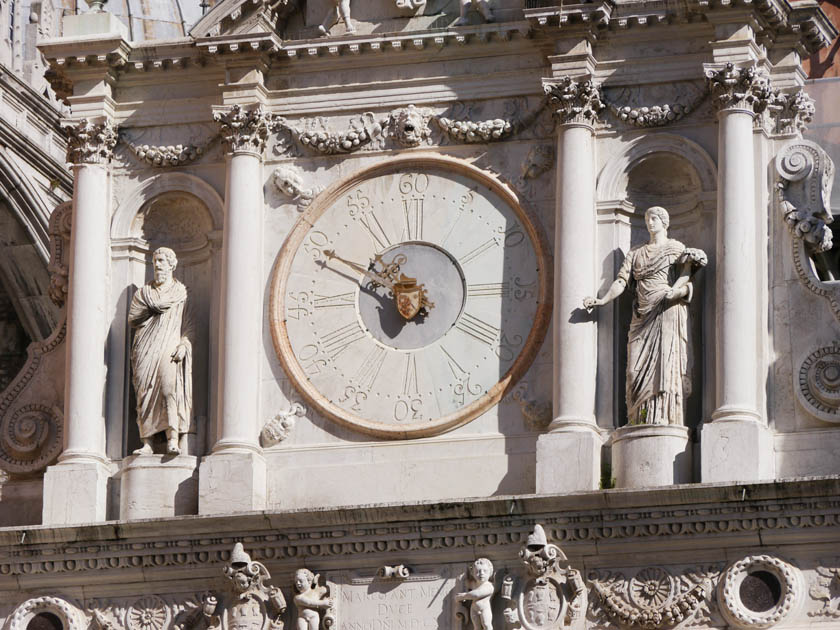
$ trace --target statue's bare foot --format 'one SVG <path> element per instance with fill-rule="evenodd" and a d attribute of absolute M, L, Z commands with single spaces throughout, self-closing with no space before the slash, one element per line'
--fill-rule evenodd
<path fill-rule="evenodd" d="M 175 455 L 180 454 L 180 450 L 178 446 L 177 438 L 167 440 L 167 454 Z"/>
<path fill-rule="evenodd" d="M 328 31 L 323 25 L 319 25 L 318 27 L 318 31 L 321 36 L 325 37 L 329 35 Z"/>
<path fill-rule="evenodd" d="M 356 30 L 355 26 L 351 23 L 346 23 L 346 33 L 354 33 L 357 31 Z"/>
<path fill-rule="evenodd" d="M 133 454 L 140 455 L 153 454 L 153 450 L 151 444 L 145 441 L 142 447 L 133 451 Z"/>

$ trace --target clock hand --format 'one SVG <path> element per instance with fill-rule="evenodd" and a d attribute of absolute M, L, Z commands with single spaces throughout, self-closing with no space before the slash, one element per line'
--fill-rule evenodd
<path fill-rule="evenodd" d="M 393 292 L 394 290 L 394 283 L 388 279 L 365 268 L 357 263 L 345 259 L 335 254 L 334 250 L 325 250 L 324 253 L 327 258 L 337 260 L 343 263 L 352 269 L 360 273 L 368 279 L 389 289 Z"/>

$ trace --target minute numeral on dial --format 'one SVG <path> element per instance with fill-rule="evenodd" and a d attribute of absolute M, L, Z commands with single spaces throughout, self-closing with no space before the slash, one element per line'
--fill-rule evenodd
<path fill-rule="evenodd" d="M 486 322 L 475 316 L 465 312 L 456 324 L 455 328 L 481 342 L 489 346 L 493 346 L 499 334 L 500 329 Z"/>

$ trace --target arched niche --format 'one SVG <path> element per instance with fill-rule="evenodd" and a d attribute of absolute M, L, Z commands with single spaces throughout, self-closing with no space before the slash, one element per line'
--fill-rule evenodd
<path fill-rule="evenodd" d="M 130 365 L 131 331 L 126 317 L 134 291 L 152 279 L 151 256 L 157 248 L 165 246 L 174 250 L 179 260 L 175 275 L 189 290 L 188 314 L 192 325 L 191 338 L 193 350 L 193 402 L 194 432 L 190 438 L 190 454 L 200 455 L 204 452 L 209 420 L 214 414 L 211 384 L 215 379 L 215 363 L 210 332 L 216 329 L 219 279 L 218 263 L 223 215 L 223 200 L 211 186 L 197 177 L 181 173 L 164 173 L 145 180 L 122 199 L 113 216 L 111 227 L 113 316 L 108 355 L 109 370 L 108 395 L 108 455 L 117 458 L 127 455 L 140 446 Z"/>
<path fill-rule="evenodd" d="M 710 263 L 694 277 L 694 298 L 689 307 L 693 359 L 692 376 L 692 394 L 687 398 L 686 423 L 694 428 L 711 413 L 714 403 L 714 276 L 716 197 L 716 168 L 713 160 L 699 144 L 675 134 L 659 133 L 638 137 L 606 163 L 599 174 L 597 185 L 599 232 L 599 257 L 602 271 L 600 293 L 612 282 L 627 250 L 647 242 L 648 236 L 643 217 L 646 209 L 654 205 L 666 207 L 670 216 L 669 237 L 705 251 Z M 598 391 L 609 395 L 599 396 L 598 417 L 613 419 L 610 427 L 624 425 L 627 420 L 625 396 L 627 335 L 632 311 L 633 291 L 627 290 L 616 302 L 615 308 L 599 314 L 601 331 L 613 330 L 613 335 L 601 335 L 599 339 L 599 366 Z"/>

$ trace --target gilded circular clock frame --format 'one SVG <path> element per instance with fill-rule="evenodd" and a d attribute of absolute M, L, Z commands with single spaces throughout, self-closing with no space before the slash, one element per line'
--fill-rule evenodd
<path fill-rule="evenodd" d="M 376 437 L 388 439 L 404 439 L 428 437 L 450 431 L 475 419 L 501 400 L 530 367 L 544 340 L 551 317 L 553 272 L 552 259 L 545 235 L 532 213 L 522 205 L 516 195 L 505 185 L 467 162 L 446 156 L 421 154 L 395 158 L 363 169 L 332 185 L 319 195 L 294 225 L 280 251 L 270 277 L 269 320 L 274 348 L 280 362 L 291 381 L 304 398 L 323 415 L 343 426 Z M 332 403 L 324 397 L 306 376 L 293 351 L 285 320 L 285 295 L 289 272 L 300 247 L 310 230 L 314 228 L 319 218 L 343 195 L 362 182 L 381 176 L 426 168 L 455 172 L 486 186 L 514 211 L 528 235 L 538 262 L 538 287 L 537 308 L 529 335 L 516 359 L 499 381 L 480 397 L 455 412 L 430 420 L 408 424 L 394 425 L 357 416 Z"/>

